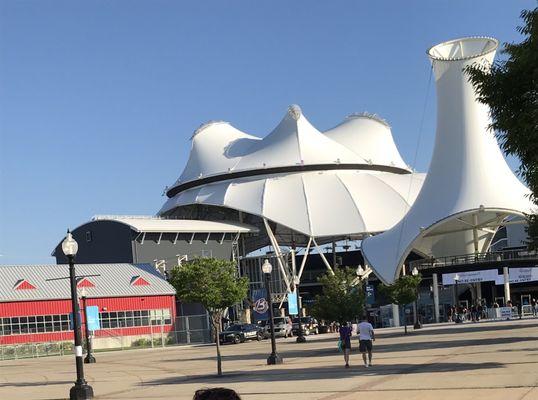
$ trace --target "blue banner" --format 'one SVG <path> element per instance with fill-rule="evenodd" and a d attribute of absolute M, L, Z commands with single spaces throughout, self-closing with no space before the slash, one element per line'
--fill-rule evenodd
<path fill-rule="evenodd" d="M 253 319 L 256 321 L 262 320 L 266 320 L 269 318 L 268 313 L 269 306 L 266 297 L 267 292 L 265 288 L 261 289 L 257 289 L 253 290 Z"/>
<path fill-rule="evenodd" d="M 297 315 L 299 314 L 298 305 L 297 293 L 298 292 L 294 291 L 290 293 L 288 293 L 288 315 Z"/>
<path fill-rule="evenodd" d="M 69 328 L 70 330 L 74 330 L 73 317 L 73 313 L 70 313 L 69 316 Z M 82 327 L 81 318 L 81 314 L 79 310 L 77 321 L 79 327 Z"/>
<path fill-rule="evenodd" d="M 99 307 L 97 306 L 88 306 L 89 307 L 86 307 L 88 330 L 93 331 L 100 330 L 99 311 Z"/>
<path fill-rule="evenodd" d="M 375 290 L 373 285 L 366 285 L 366 304 L 371 305 L 375 303 Z"/>

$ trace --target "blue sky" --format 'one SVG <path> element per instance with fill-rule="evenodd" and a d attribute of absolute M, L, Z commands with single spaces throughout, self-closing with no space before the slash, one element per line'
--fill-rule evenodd
<path fill-rule="evenodd" d="M 535 1 L 452 0 L 448 1 L 270 1 L 93 1 L 5 0 L 0 3 L 0 255 L 0 264 L 53 263 L 50 253 L 69 227 L 74 228 L 96 214 L 155 214 L 165 200 L 161 192 L 178 177 L 187 159 L 192 131 L 206 120 L 222 119 L 247 132 L 263 137 L 281 120 L 289 104 L 300 104 L 306 117 L 320 130 L 329 129 L 351 112 L 370 111 L 388 120 L 404 159 L 412 165 L 425 103 L 426 109 L 416 169 L 426 172 L 431 155 L 435 124 L 435 96 L 433 84 L 428 88 L 430 66 L 424 51 L 438 42 L 466 35 L 489 35 L 503 42 L 518 41 L 519 12 L 537 6 Z"/>

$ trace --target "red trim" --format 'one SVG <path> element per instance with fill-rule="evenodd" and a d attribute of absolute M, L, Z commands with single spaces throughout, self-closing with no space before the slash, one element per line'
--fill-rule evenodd
<path fill-rule="evenodd" d="M 149 282 L 140 276 L 134 276 L 131 280 L 131 286 L 149 286 L 150 284 Z"/>
<path fill-rule="evenodd" d="M 26 290 L 35 289 L 37 288 L 26 280 L 22 279 L 16 283 L 16 284 L 14 288 L 16 290 Z"/>
<path fill-rule="evenodd" d="M 77 287 L 79 288 L 86 287 L 95 287 L 95 284 L 88 279 L 89 278 L 84 277 L 77 283 Z"/>

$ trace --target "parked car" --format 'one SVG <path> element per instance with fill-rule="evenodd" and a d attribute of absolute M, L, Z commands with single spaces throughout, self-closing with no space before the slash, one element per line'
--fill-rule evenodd
<path fill-rule="evenodd" d="M 282 337 L 286 338 L 292 336 L 292 325 L 288 321 L 289 317 L 275 317 L 273 319 L 275 331 L 275 337 Z M 263 327 L 264 335 L 266 338 L 270 337 L 271 332 L 270 328 L 269 321 L 263 321 L 262 325 Z"/>
<path fill-rule="evenodd" d="M 318 327 L 318 323 L 316 319 L 310 316 L 301 317 L 301 324 L 302 330 L 304 335 L 317 334 L 319 333 Z M 298 317 L 293 319 L 292 331 L 294 335 L 298 335 L 299 331 L 299 321 Z"/>
<path fill-rule="evenodd" d="M 219 340 L 221 344 L 226 343 L 232 343 L 236 344 L 244 342 L 247 340 L 257 340 L 259 341 L 263 339 L 263 334 L 262 330 L 259 326 L 252 324 L 233 324 L 220 333 Z"/>

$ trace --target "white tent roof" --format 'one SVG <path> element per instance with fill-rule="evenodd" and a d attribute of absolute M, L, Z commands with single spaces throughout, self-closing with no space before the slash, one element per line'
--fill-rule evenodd
<path fill-rule="evenodd" d="M 165 213 L 177 207 L 193 204 L 206 204 L 231 208 L 261 216 L 309 236 L 319 237 L 383 231 L 391 227 L 400 220 L 416 197 L 424 179 L 424 174 L 396 174 L 385 172 L 353 171 L 348 170 L 340 171 L 331 170 L 269 175 L 258 177 L 242 178 L 210 184 L 190 189 L 180 193 L 167 201 L 159 213 Z"/>
<path fill-rule="evenodd" d="M 233 169 L 241 157 L 250 146 L 261 139 L 243 132 L 235 128 L 228 123 L 223 121 L 211 121 L 199 127 L 192 136 L 192 146 L 186 166 L 177 182 L 183 182 L 195 180 L 199 178 L 227 172 Z"/>
<path fill-rule="evenodd" d="M 275 129 L 262 139 L 251 136 L 236 129 L 227 123 L 215 122 L 203 126 L 194 133 L 192 149 L 187 165 L 180 178 L 167 193 L 170 198 L 160 210 L 159 215 L 171 215 L 176 208 L 193 204 L 203 204 L 225 207 L 260 216 L 309 236 L 336 236 L 384 231 L 399 221 L 413 202 L 424 179 L 424 174 L 413 174 L 402 160 L 394 144 L 390 130 L 386 123 L 367 115 L 350 118 L 340 125 L 324 134 L 311 125 L 298 106 L 293 105 Z"/>
<path fill-rule="evenodd" d="M 257 228 L 249 225 L 231 221 L 216 221 L 198 220 L 176 219 L 167 219 L 151 216 L 130 216 L 120 215 L 118 216 L 106 215 L 93 216 L 92 221 L 115 221 L 130 226 L 134 231 L 139 232 L 177 233 L 208 233 L 212 232 L 217 233 L 239 233 L 258 232 Z"/>
<path fill-rule="evenodd" d="M 408 167 L 403 160 L 394 142 L 390 128 L 387 122 L 374 115 L 366 113 L 359 114 L 350 114 L 341 124 L 323 133 L 328 137 L 344 146 L 369 163 L 381 165 L 390 165 L 402 168 L 407 170 Z"/>
<path fill-rule="evenodd" d="M 462 69 L 474 63 L 491 65 L 498 41 L 488 38 L 466 38 L 443 43 L 430 49 L 429 54 L 432 61 L 436 81 L 438 110 L 436 140 L 428 175 L 414 204 L 405 217 L 390 230 L 380 235 L 366 239 L 362 244 L 363 254 L 378 276 L 385 282 L 392 282 L 399 274 L 402 265 L 409 253 L 413 250 L 428 257 L 438 257 L 486 251 L 497 228 L 507 217 L 531 211 L 532 204 L 528 197 L 529 191 L 512 172 L 504 159 L 493 133 L 488 129 L 489 121 L 488 108 L 476 100 L 476 92 Z"/>

